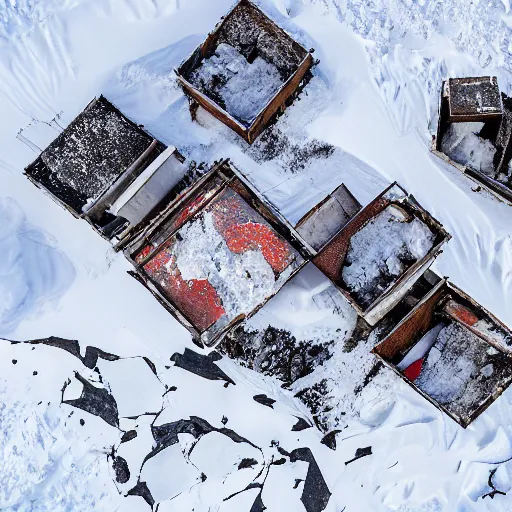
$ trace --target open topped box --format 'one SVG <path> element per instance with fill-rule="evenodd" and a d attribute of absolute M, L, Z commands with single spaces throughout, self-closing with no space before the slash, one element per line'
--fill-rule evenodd
<path fill-rule="evenodd" d="M 453 78 L 443 82 L 441 92 L 437 135 L 433 137 L 432 152 L 449 163 L 500 199 L 512 204 L 512 169 L 510 165 L 512 157 L 512 99 L 500 92 L 496 77 L 484 76 L 486 77 Z"/>
<path fill-rule="evenodd" d="M 178 78 L 185 91 L 191 98 L 249 142 L 252 143 L 265 128 L 277 111 L 285 109 L 313 62 L 311 54 L 253 4 L 247 0 L 241 0 L 223 19 L 194 53 L 180 65 L 177 71 Z"/>
<path fill-rule="evenodd" d="M 316 266 L 333 281 L 357 311 L 370 325 L 374 325 L 390 311 L 405 295 L 412 286 L 429 267 L 441 251 L 443 245 L 451 238 L 442 225 L 417 203 L 414 198 L 398 185 L 394 183 L 367 206 L 358 212 L 323 248 L 313 260 Z"/>
<path fill-rule="evenodd" d="M 169 205 L 147 229 L 125 249 L 125 254 L 136 266 L 137 277 L 159 300 L 170 311 L 189 329 L 197 340 L 212 347 L 227 331 L 247 317 L 252 315 L 307 263 L 312 256 L 292 227 L 255 191 L 241 174 L 227 161 L 222 161 L 183 195 Z"/>
<path fill-rule="evenodd" d="M 84 217 L 105 237 L 110 239 L 118 233 L 131 231 L 160 202 L 185 173 L 183 158 L 174 147 L 167 147 L 127 118 L 104 97 L 100 96 L 92 101 L 25 171 L 28 178 L 37 186 L 43 189 L 58 203 L 77 217 Z"/>
<path fill-rule="evenodd" d="M 470 297 L 447 281 L 443 279 L 394 329 L 373 351 L 379 358 L 417 391 L 465 428 L 488 407 L 508 386 L 512 380 L 512 333 L 507 327 Z"/>

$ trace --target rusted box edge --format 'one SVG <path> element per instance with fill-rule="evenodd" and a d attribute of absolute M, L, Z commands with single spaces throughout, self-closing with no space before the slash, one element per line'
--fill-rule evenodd
<path fill-rule="evenodd" d="M 445 278 L 444 278 L 406 315 L 384 339 L 372 349 L 371 353 L 375 355 L 386 367 L 390 369 L 410 386 L 438 409 L 444 413 L 465 429 L 498 398 L 499 398 L 512 382 L 512 373 L 502 386 L 498 387 L 495 392 L 482 402 L 468 418 L 467 421 L 453 414 L 441 404 L 420 389 L 409 379 L 392 363 L 383 355 L 379 351 L 385 346 L 390 338 L 405 325 L 410 322 L 419 309 L 430 301 L 434 300 L 436 295 L 440 295 L 444 287 L 453 291 L 472 304 L 474 308 L 481 311 L 504 329 L 509 331 L 508 327 L 491 313 L 472 298 Z M 498 348 L 494 345 L 491 346 L 504 353 L 508 353 L 502 348 Z M 512 352 L 507 354 L 512 357 Z M 490 345 L 487 340 L 483 340 Z"/>

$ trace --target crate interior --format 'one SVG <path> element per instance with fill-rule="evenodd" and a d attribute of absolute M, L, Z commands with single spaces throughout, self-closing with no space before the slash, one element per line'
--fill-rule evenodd
<path fill-rule="evenodd" d="M 512 361 L 508 355 L 489 343 L 485 333 L 503 334 L 502 327 L 491 319 L 485 311 L 445 283 L 428 299 L 415 309 L 374 351 L 393 366 L 419 389 L 447 411 L 461 423 L 467 425 L 494 398 L 501 388 L 506 387 L 512 378 Z M 454 307 L 458 312 L 453 315 Z"/>
<path fill-rule="evenodd" d="M 434 219 L 408 199 L 401 187 L 395 186 L 371 203 L 352 219 L 346 226 L 320 253 L 313 262 L 341 288 L 347 292 L 363 311 L 367 310 L 398 282 L 408 269 L 422 261 L 446 239 L 446 233 Z"/>
<path fill-rule="evenodd" d="M 205 333 L 204 342 L 213 338 L 233 322 L 250 314 L 278 291 L 285 283 L 307 260 L 237 191 L 237 181 L 221 183 L 217 181 L 218 175 L 212 174 L 212 180 L 190 197 L 155 233 L 161 243 L 151 253 L 142 248 L 140 261 L 142 272 L 200 333 Z M 206 201 L 205 192 L 211 196 Z"/>
<path fill-rule="evenodd" d="M 304 48 L 296 42 L 250 2 L 242 1 L 231 11 L 219 27 L 188 60 L 181 65 L 179 72 L 192 86 L 207 96 L 223 109 L 245 126 L 250 126 L 257 116 L 272 99 L 281 87 L 297 70 L 308 54 Z"/>

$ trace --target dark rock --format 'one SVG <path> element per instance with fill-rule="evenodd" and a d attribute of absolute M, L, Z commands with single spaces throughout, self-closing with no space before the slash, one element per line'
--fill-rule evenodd
<path fill-rule="evenodd" d="M 297 423 L 293 426 L 291 430 L 294 431 L 301 431 L 310 428 L 312 428 L 312 425 L 308 423 L 305 419 L 301 417 L 297 417 Z"/>
<path fill-rule="evenodd" d="M 124 484 L 129 481 L 130 477 L 130 473 L 127 461 L 123 457 L 116 456 L 113 460 L 113 468 L 115 472 L 116 476 L 116 481 L 121 484 Z"/>
<path fill-rule="evenodd" d="M 131 430 L 124 433 L 121 439 L 121 443 L 129 442 L 130 441 L 136 438 L 138 434 L 137 434 L 136 430 Z"/>
<path fill-rule="evenodd" d="M 321 442 L 323 444 L 330 448 L 330 449 L 335 451 L 337 446 L 336 445 L 336 434 L 340 433 L 342 431 L 338 430 L 333 430 L 324 436 Z"/>
<path fill-rule="evenodd" d="M 147 486 L 146 482 L 141 482 L 139 481 L 135 487 L 128 491 L 127 496 L 139 496 L 143 498 L 150 507 L 154 506 L 155 502 Z"/>
<path fill-rule="evenodd" d="M 256 498 L 249 512 L 264 512 L 267 508 L 263 503 L 261 494 L 261 490 L 260 492 Z"/>
<path fill-rule="evenodd" d="M 365 448 L 359 448 L 356 450 L 355 457 L 349 461 L 345 462 L 345 466 L 363 457 L 367 456 L 372 455 L 372 449 L 371 447 L 367 447 Z"/>
<path fill-rule="evenodd" d="M 259 448 L 247 439 L 240 436 L 232 430 L 227 428 L 215 428 L 202 418 L 193 416 L 187 420 L 183 419 L 175 422 L 157 426 L 152 426 L 152 432 L 156 445 L 152 452 L 144 459 L 146 461 L 153 457 L 162 450 L 179 442 L 178 438 L 178 434 L 185 433 L 191 434 L 195 439 L 199 439 L 203 436 L 211 432 L 217 432 L 227 436 L 236 443 L 246 443 L 259 450 Z"/>
<path fill-rule="evenodd" d="M 223 380 L 229 383 L 235 384 L 235 382 L 220 369 L 214 362 L 218 360 L 218 355 L 203 355 L 186 348 L 183 354 L 176 353 L 170 358 L 174 362 L 176 366 L 206 379 L 211 380 Z"/>
<path fill-rule="evenodd" d="M 304 461 L 309 463 L 308 470 L 301 499 L 307 512 L 322 512 L 327 507 L 331 494 L 310 448 L 300 448 L 292 451 L 290 455 L 290 461 L 294 462 L 298 460 Z"/>
<path fill-rule="evenodd" d="M 253 399 L 257 402 L 268 407 L 273 408 L 273 404 L 277 401 L 268 397 L 264 394 L 254 395 Z"/>
<path fill-rule="evenodd" d="M 240 463 L 238 467 L 238 470 L 244 469 L 251 468 L 255 465 L 259 464 L 258 463 L 255 459 L 251 458 L 244 458 Z"/>
<path fill-rule="evenodd" d="M 12 362 L 12 364 L 15 364 L 13 365 L 17 364 L 17 360 L 15 359 L 13 359 Z"/>
<path fill-rule="evenodd" d="M 83 426 L 85 425 L 85 420 L 84 419 L 80 419 L 80 425 Z"/>
<path fill-rule="evenodd" d="M 79 373 L 75 372 L 75 376 L 83 385 L 83 389 L 80 398 L 61 402 L 77 408 L 78 408 L 103 419 L 105 422 L 114 427 L 119 427 L 119 418 L 117 404 L 113 396 L 104 388 L 97 388 L 81 376 Z"/>

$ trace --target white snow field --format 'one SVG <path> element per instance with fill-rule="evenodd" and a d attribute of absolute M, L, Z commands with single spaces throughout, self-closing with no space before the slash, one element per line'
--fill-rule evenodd
<path fill-rule="evenodd" d="M 191 350 L 200 353 L 187 332 L 127 271 L 131 266 L 83 221 L 76 220 L 23 177 L 23 169 L 94 96 L 102 93 L 128 116 L 199 164 L 229 157 L 293 224 L 342 182 L 364 206 L 395 179 L 454 236 L 434 266 L 512 328 L 512 207 L 497 200 L 429 152 L 442 80 L 451 76 L 497 75 L 501 91 L 512 93 L 512 16 L 509 0 L 258 0 L 257 4 L 320 60 L 304 92 L 272 129 L 251 146 L 202 110 L 194 123 L 173 71 L 231 7 L 231 0 L 12 0 L 0 5 L 0 312 L 0 335 L 11 340 L 32 340 L 55 336 L 80 341 L 74 354 L 58 346 L 0 341 L 1 511 L 150 511 L 149 491 L 159 512 L 327 511 L 331 512 L 444 511 L 512 511 L 512 389 L 507 391 L 465 430 L 385 368 L 365 387 L 361 381 L 376 361 L 369 353 L 376 340 L 372 336 L 348 353 L 342 343 L 355 327 L 355 317 L 325 277 L 307 267 L 250 321 L 257 330 L 271 325 L 291 332 L 297 341 L 330 341 L 331 358 L 288 388 L 225 357 L 200 359 L 206 369 L 201 377 L 186 369 Z M 312 414 L 293 393 L 325 379 L 326 421 L 337 450 L 320 443 L 324 434 L 316 427 L 291 431 L 299 418 L 312 425 Z M 372 453 L 348 464 L 358 450 L 369 447 Z M 493 486 L 503 493 L 488 496 L 491 471 Z M 124 496 L 133 488 L 146 496 Z M 107 411 L 102 418 L 87 411 Z M 99 356 L 87 346 L 105 351 Z"/>

